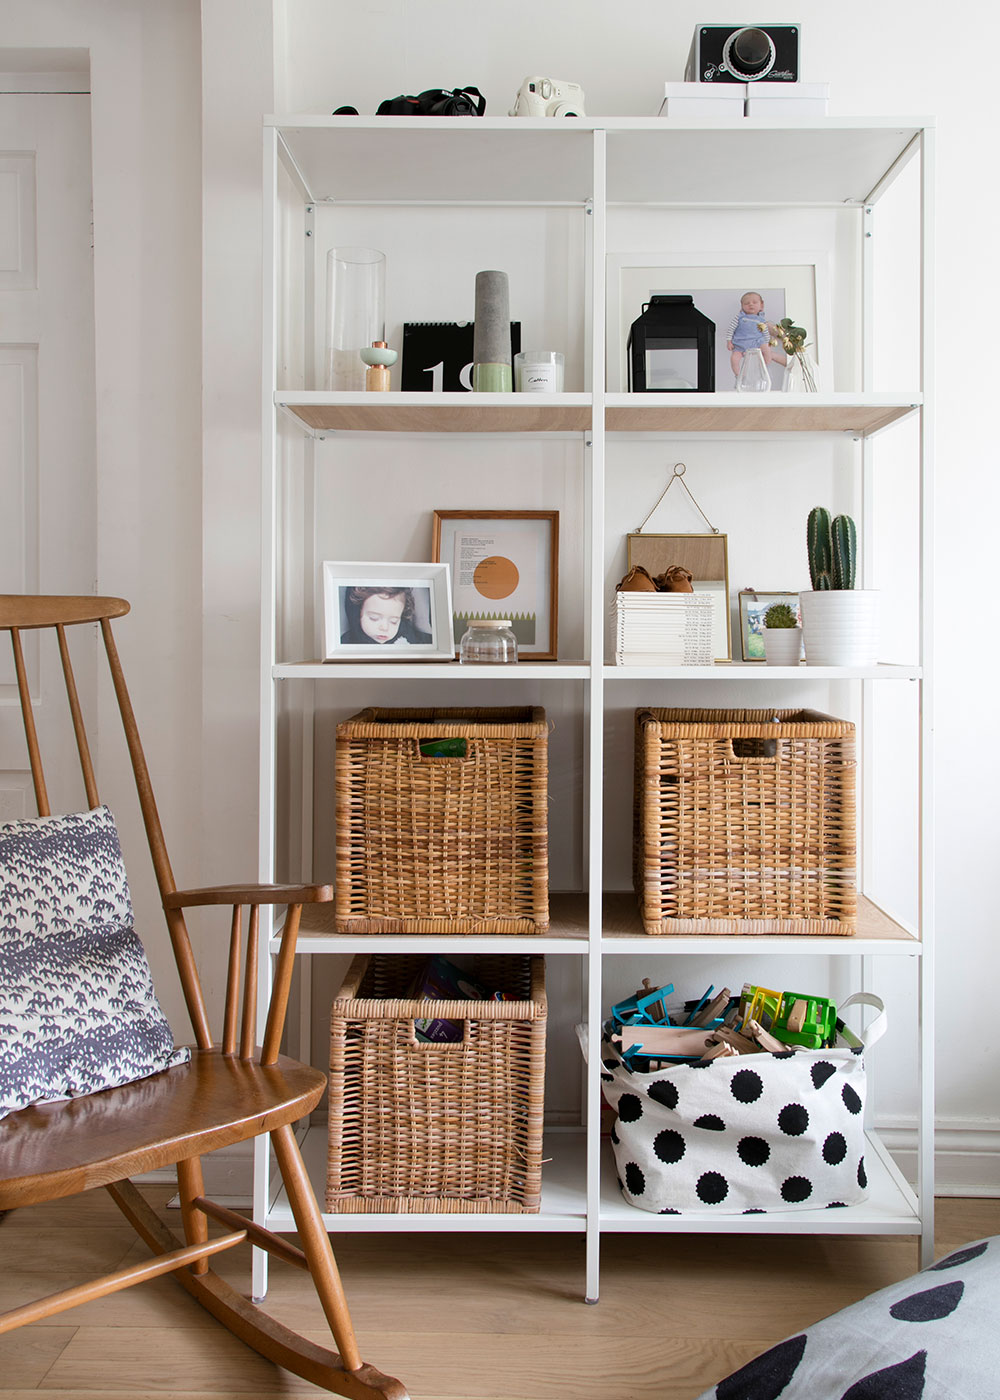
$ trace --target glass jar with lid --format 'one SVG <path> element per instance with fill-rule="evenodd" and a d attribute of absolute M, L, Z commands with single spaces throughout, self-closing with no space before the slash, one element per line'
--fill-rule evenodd
<path fill-rule="evenodd" d="M 510 619 L 471 619 L 460 643 L 460 662 L 484 664 L 511 664 L 517 662 L 517 644 Z"/>

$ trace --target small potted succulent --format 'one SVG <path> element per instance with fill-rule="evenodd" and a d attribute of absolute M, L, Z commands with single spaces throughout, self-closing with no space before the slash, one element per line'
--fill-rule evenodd
<path fill-rule="evenodd" d="M 816 506 L 809 514 L 807 528 L 807 550 L 812 589 L 801 591 L 800 602 L 807 665 L 867 666 L 876 664 L 879 644 L 878 590 L 855 589 L 857 549 L 857 533 L 853 518 L 840 514 L 831 520 L 829 510 Z"/>
<path fill-rule="evenodd" d="M 802 631 L 795 611 L 788 603 L 774 603 L 764 613 L 763 638 L 766 664 L 778 666 L 793 666 L 798 664 L 801 651 Z"/>

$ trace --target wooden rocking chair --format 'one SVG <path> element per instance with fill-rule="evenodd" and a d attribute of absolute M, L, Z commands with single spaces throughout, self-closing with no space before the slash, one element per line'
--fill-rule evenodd
<path fill-rule="evenodd" d="M 0 1122 L 0 1211 L 46 1202 L 103 1185 L 153 1253 L 153 1259 L 0 1314 L 1 1333 L 168 1272 L 235 1335 L 278 1365 L 327 1390 L 350 1397 L 407 1400 L 404 1386 L 361 1361 L 331 1245 L 294 1136 L 293 1124 L 319 1105 L 326 1085 L 324 1073 L 279 1055 L 302 903 L 331 900 L 329 886 L 237 886 L 178 891 L 175 886 L 135 720 L 112 634 L 111 620 L 129 612 L 129 604 L 117 598 L 0 596 L 0 629 L 10 632 L 39 817 L 50 816 L 20 634 L 25 629 L 51 629 L 57 639 L 89 809 L 100 803 L 65 632 L 71 624 L 100 624 L 136 781 L 142 814 L 180 979 L 197 1043 L 188 1062 L 132 1083 L 75 1098 L 20 1108 Z M 208 1256 L 245 1241 L 310 1272 L 338 1351 L 322 1348 L 274 1320 L 228 1284 L 208 1265 Z M 200 1155 L 261 1135 L 269 1133 L 303 1249 L 204 1197 Z M 183 911 L 196 904 L 233 906 L 221 1046 L 215 1046 Z M 288 905 L 261 1048 L 255 1046 L 257 966 L 256 938 L 260 905 Z M 174 1164 L 178 1173 L 184 1243 L 165 1228 L 128 1177 Z M 245 971 L 241 974 L 241 908 L 250 906 Z M 210 1219 L 228 1232 L 209 1239 Z"/>

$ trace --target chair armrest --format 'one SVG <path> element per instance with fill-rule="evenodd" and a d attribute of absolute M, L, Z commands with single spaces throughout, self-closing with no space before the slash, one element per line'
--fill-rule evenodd
<path fill-rule="evenodd" d="M 163 900 L 163 907 L 168 910 L 202 905 L 275 905 L 329 902 L 333 899 L 333 888 L 329 885 L 310 885 L 263 884 L 246 886 L 228 885 L 188 890 L 178 890 L 166 895 Z"/>

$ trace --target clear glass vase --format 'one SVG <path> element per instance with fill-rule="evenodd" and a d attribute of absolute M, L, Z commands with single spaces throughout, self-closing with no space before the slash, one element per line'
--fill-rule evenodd
<path fill-rule="evenodd" d="M 329 250 L 327 256 L 327 294 L 326 349 L 324 389 L 341 391 L 364 391 L 366 368 L 359 352 L 385 340 L 385 254 L 378 250 L 359 247 L 337 247 Z"/>
<path fill-rule="evenodd" d="M 742 392 L 769 392 L 772 386 L 769 368 L 761 348 L 755 348 L 744 351 L 736 379 L 736 390 Z"/>
<path fill-rule="evenodd" d="M 787 392 L 804 392 L 813 393 L 818 392 L 817 367 L 808 352 L 802 351 L 788 356 L 783 379 L 783 390 Z"/>

